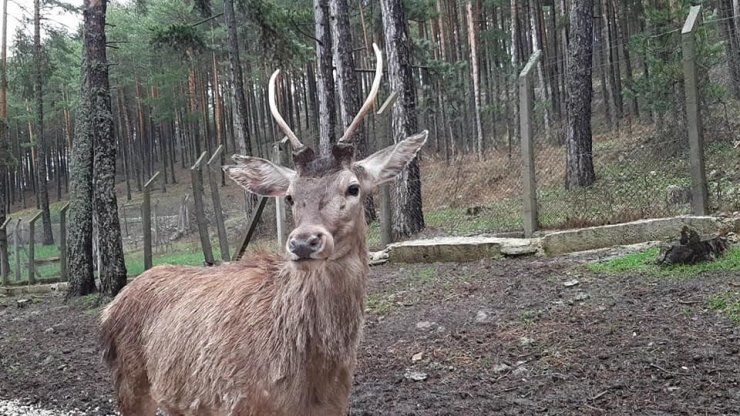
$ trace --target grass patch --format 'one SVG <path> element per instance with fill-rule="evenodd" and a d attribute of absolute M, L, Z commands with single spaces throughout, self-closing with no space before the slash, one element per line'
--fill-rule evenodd
<path fill-rule="evenodd" d="M 152 260 L 153 266 L 170 264 L 177 265 L 203 266 L 204 262 L 204 256 L 199 244 L 194 244 L 190 245 L 185 245 L 170 253 L 154 255 Z M 131 277 L 137 276 L 144 272 L 143 252 L 135 254 L 126 254 L 126 259 L 127 275 Z M 214 259 L 220 260 L 220 250 L 218 245 L 212 246 Z"/>
<path fill-rule="evenodd" d="M 727 316 L 731 320 L 736 323 L 740 323 L 740 291 L 728 291 L 713 296 L 709 301 L 709 307 L 714 310 L 721 312 Z"/>
<path fill-rule="evenodd" d="M 729 249 L 714 261 L 700 263 L 692 265 L 681 265 L 662 267 L 655 264 L 655 260 L 659 253 L 659 248 L 655 247 L 647 250 L 643 252 L 633 253 L 601 262 L 591 263 L 586 266 L 589 270 L 598 273 L 613 274 L 631 272 L 645 273 L 649 275 L 667 277 L 691 277 L 708 271 L 725 270 L 740 270 L 740 246 L 734 246 Z"/>
<path fill-rule="evenodd" d="M 377 315 L 385 315 L 390 312 L 393 306 L 391 301 L 388 296 L 383 295 L 379 294 L 371 294 L 367 296 L 366 306 L 366 310 L 370 313 Z"/>
<path fill-rule="evenodd" d="M 94 294 L 89 294 L 85 296 L 77 297 L 70 299 L 70 302 L 72 305 L 81 309 L 88 310 L 96 309 L 99 305 L 99 294 L 93 293 Z"/>
<path fill-rule="evenodd" d="M 432 267 L 425 267 L 415 272 L 415 277 L 417 281 L 424 283 L 433 282 L 438 276 L 438 272 L 436 268 Z"/>
<path fill-rule="evenodd" d="M 659 248 L 655 247 L 642 252 L 628 254 L 624 256 L 613 258 L 602 262 L 590 263 L 586 266 L 590 270 L 599 273 L 609 273 L 638 272 L 646 271 L 655 266 L 654 262 L 659 252 Z"/>

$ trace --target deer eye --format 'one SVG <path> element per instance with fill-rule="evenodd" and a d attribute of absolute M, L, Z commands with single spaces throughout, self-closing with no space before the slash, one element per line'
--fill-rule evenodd
<path fill-rule="evenodd" d="M 350 185 L 347 191 L 348 194 L 352 196 L 355 196 L 359 195 L 360 189 L 359 185 L 357 184 L 354 184 Z"/>
<path fill-rule="evenodd" d="M 293 197 L 290 195 L 286 195 L 285 198 L 286 202 L 291 206 L 293 206 L 294 202 Z"/>

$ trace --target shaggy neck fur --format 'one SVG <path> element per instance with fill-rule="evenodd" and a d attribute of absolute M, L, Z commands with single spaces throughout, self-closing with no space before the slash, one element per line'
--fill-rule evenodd
<path fill-rule="evenodd" d="M 356 349 L 361 335 L 364 318 L 364 298 L 366 287 L 366 280 L 369 270 L 365 234 L 366 226 L 363 221 L 360 228 L 346 237 L 342 244 L 352 248 L 339 258 L 326 260 L 319 266 L 306 271 L 298 270 L 293 264 L 287 263 L 283 266 L 276 280 L 276 296 L 272 304 L 274 345 L 283 346 L 271 367 L 271 378 L 275 382 L 286 377 L 302 378 L 300 373 L 307 371 L 316 374 L 334 371 L 334 367 L 350 368 L 354 366 Z M 312 363 L 323 363 L 324 368 L 305 368 Z"/>

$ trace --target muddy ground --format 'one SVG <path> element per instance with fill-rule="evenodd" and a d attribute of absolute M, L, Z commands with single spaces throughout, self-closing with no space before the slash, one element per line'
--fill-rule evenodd
<path fill-rule="evenodd" d="M 593 275 L 582 266 L 583 258 L 501 260 L 462 264 L 383 266 L 372 269 L 365 339 L 361 345 L 351 410 L 352 416 L 401 415 L 740 415 L 740 326 L 707 306 L 713 295 L 740 287 L 740 272 L 713 272 L 690 278 L 664 278 L 636 275 Z M 95 342 L 97 310 L 80 302 L 66 305 L 60 296 L 45 296 L 24 308 L 16 308 L 16 298 L 0 298 L 0 345 L 0 399 L 14 399 L 65 412 L 79 408 L 92 416 L 114 413 L 107 370 L 101 364 Z"/>

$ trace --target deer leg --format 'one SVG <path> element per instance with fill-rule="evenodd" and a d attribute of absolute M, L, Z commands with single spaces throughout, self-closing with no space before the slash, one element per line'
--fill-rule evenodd
<path fill-rule="evenodd" d="M 116 388 L 116 394 L 120 410 L 122 416 L 155 416 L 157 411 L 157 406 L 150 394 L 148 381 L 144 380 L 131 380 L 131 378 L 120 375 L 118 381 Z"/>
<path fill-rule="evenodd" d="M 150 396 L 146 395 L 147 396 L 119 398 L 119 405 L 122 416 L 152 416 L 156 415 L 157 409 L 157 405 Z"/>

